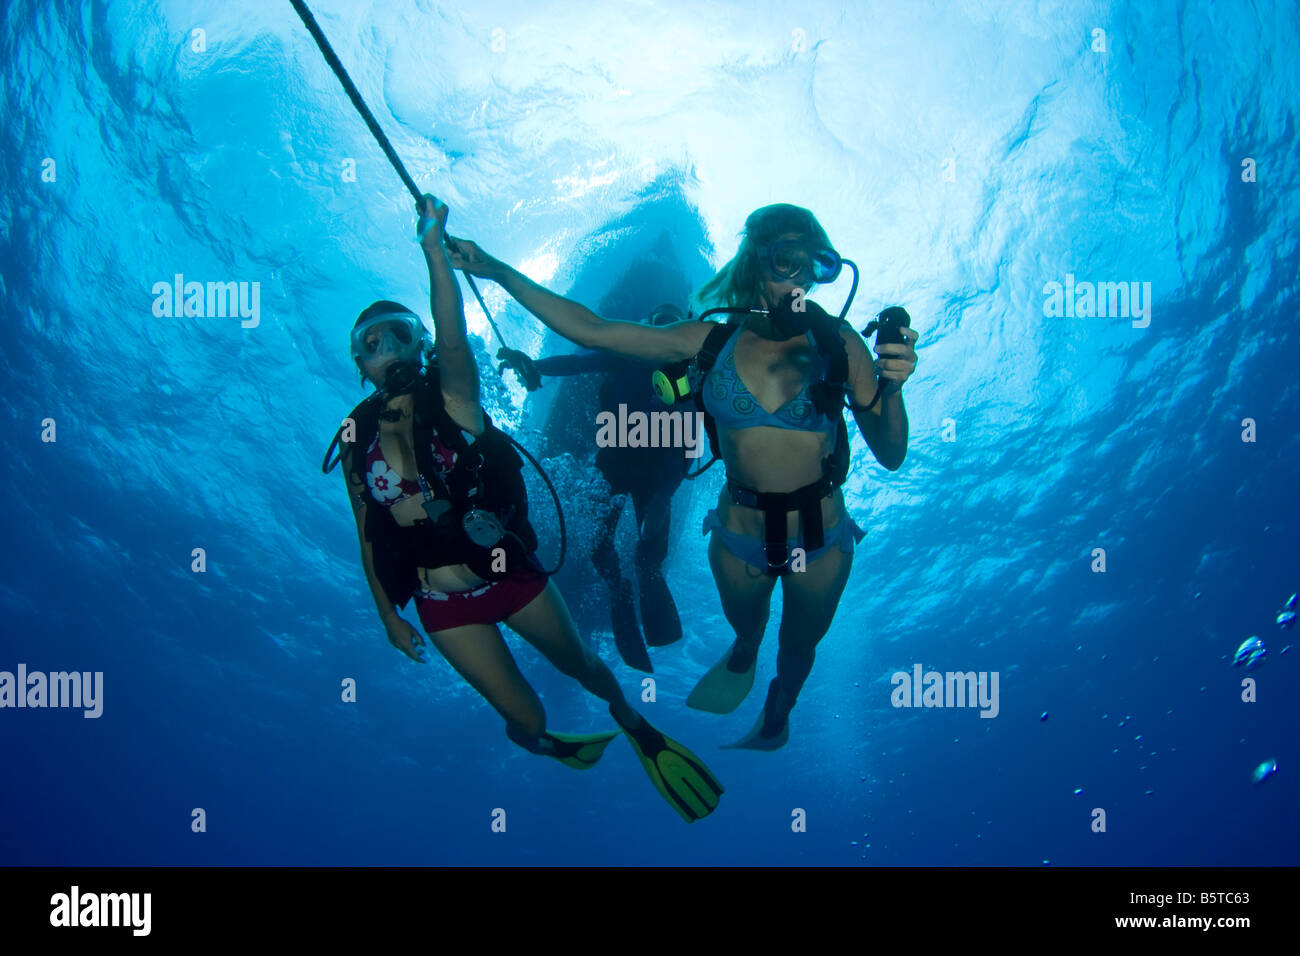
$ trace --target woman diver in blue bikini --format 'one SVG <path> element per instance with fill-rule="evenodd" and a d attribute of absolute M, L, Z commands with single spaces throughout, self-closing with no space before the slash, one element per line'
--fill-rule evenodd
<path fill-rule="evenodd" d="M 729 322 L 687 321 L 664 327 L 602 319 L 580 304 L 552 293 L 465 240 L 448 239 L 453 267 L 495 281 L 553 331 L 582 346 L 607 350 L 664 364 L 662 398 L 673 399 L 693 391 L 716 427 L 716 446 L 726 468 L 727 484 L 704 526 L 711 534 L 708 555 L 724 611 L 737 636 L 729 651 L 700 681 L 686 702 L 694 708 L 715 713 L 734 712 L 753 687 L 758 649 L 768 621 L 771 595 L 778 578 L 785 582 L 777 671 L 756 724 L 734 747 L 775 751 L 789 739 L 788 716 L 813 665 L 816 645 L 828 630 L 849 576 L 854 545 L 863 534 L 846 512 L 840 487 L 848 471 L 848 437 L 842 413 L 846 403 L 875 458 L 891 472 L 901 467 L 907 448 L 908 420 L 899 389 L 916 368 L 915 330 L 896 327 L 899 344 L 878 344 L 874 363 L 862 338 L 840 317 L 831 316 L 804 296 L 814 285 L 835 280 L 842 262 L 819 223 L 808 209 L 777 203 L 750 214 L 737 255 L 696 295 L 700 305 L 713 307 L 701 315 L 728 314 Z"/>

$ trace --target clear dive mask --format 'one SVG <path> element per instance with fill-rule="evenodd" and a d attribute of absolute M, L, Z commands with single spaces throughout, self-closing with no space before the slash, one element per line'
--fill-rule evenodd
<path fill-rule="evenodd" d="M 418 317 L 408 312 L 377 315 L 354 327 L 351 334 L 351 348 L 353 357 L 363 362 L 368 361 L 381 354 L 392 354 L 399 361 L 419 362 L 428 336 Z"/>

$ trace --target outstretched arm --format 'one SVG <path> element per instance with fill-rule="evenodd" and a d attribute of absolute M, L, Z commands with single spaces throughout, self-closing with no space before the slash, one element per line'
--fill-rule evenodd
<path fill-rule="evenodd" d="M 440 381 L 448 414 L 462 427 L 475 434 L 481 433 L 484 426 L 479 397 L 479 374 L 468 340 L 461 292 L 444 247 L 444 229 L 448 208 L 426 193 L 418 205 L 422 225 L 429 227 L 420 240 L 429 271 L 431 290 L 431 309 L 435 326 Z"/>
<path fill-rule="evenodd" d="M 699 351 L 710 327 L 708 323 L 688 322 L 665 327 L 653 327 L 639 323 L 604 319 L 582 305 L 551 292 L 504 263 L 486 254 L 472 241 L 447 237 L 453 267 L 497 282 L 516 300 L 554 332 L 584 347 L 611 351 L 654 362 L 667 362 L 690 358 Z"/>
<path fill-rule="evenodd" d="M 533 365 L 541 375 L 556 377 L 577 375 L 608 371 L 610 358 L 606 353 L 592 350 L 584 350 L 576 353 L 557 355 L 535 360 Z"/>
<path fill-rule="evenodd" d="M 915 352 L 910 348 L 916 339 L 916 332 L 910 328 L 903 330 L 909 341 L 907 346 L 883 345 L 891 352 L 881 352 L 881 367 L 878 381 L 875 367 L 865 342 L 860 335 L 845 323 L 839 330 L 848 354 L 849 368 L 849 396 L 855 421 L 873 454 L 887 470 L 896 471 L 903 463 L 908 445 L 909 425 L 900 387 L 915 368 Z M 878 385 L 882 388 L 881 396 L 870 409 L 866 409 L 875 396 Z"/>

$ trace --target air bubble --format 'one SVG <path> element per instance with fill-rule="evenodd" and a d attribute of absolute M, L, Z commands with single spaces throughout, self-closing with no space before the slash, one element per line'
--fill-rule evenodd
<path fill-rule="evenodd" d="M 1265 761 L 1258 765 L 1252 773 L 1252 779 L 1257 784 L 1261 783 L 1277 771 L 1277 762 L 1274 758 Z"/>

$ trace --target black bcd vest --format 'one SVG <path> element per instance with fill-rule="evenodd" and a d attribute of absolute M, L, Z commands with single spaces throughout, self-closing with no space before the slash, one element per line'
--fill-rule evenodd
<path fill-rule="evenodd" d="M 353 480 L 366 487 L 365 539 L 371 543 L 374 571 L 390 601 L 399 609 L 420 587 L 418 569 L 464 564 L 484 580 L 498 581 L 521 569 L 541 570 L 533 555 L 539 541 L 528 519 L 528 501 L 522 473 L 523 463 L 507 435 L 495 427 L 484 410 L 485 431 L 476 438 L 466 435 L 445 410 L 436 366 L 428 367 L 414 390 L 413 441 L 417 466 L 435 498 L 451 504 L 436 521 L 425 517 L 410 526 L 399 526 L 388 508 L 375 499 L 365 478 L 365 453 L 379 431 L 379 416 L 386 402 L 376 392 L 360 403 L 349 416 L 356 426 L 350 464 Z M 463 517 L 471 508 L 494 513 L 508 533 L 496 545 L 486 548 L 472 542 L 461 525 Z M 455 454 L 455 463 L 444 479 L 438 473 L 430 442 L 435 431 L 440 441 Z M 505 572 L 494 569 L 497 547 L 505 549 Z M 321 468 L 328 474 L 339 461 L 329 462 L 333 443 Z M 340 442 L 341 428 L 334 441 Z"/>

